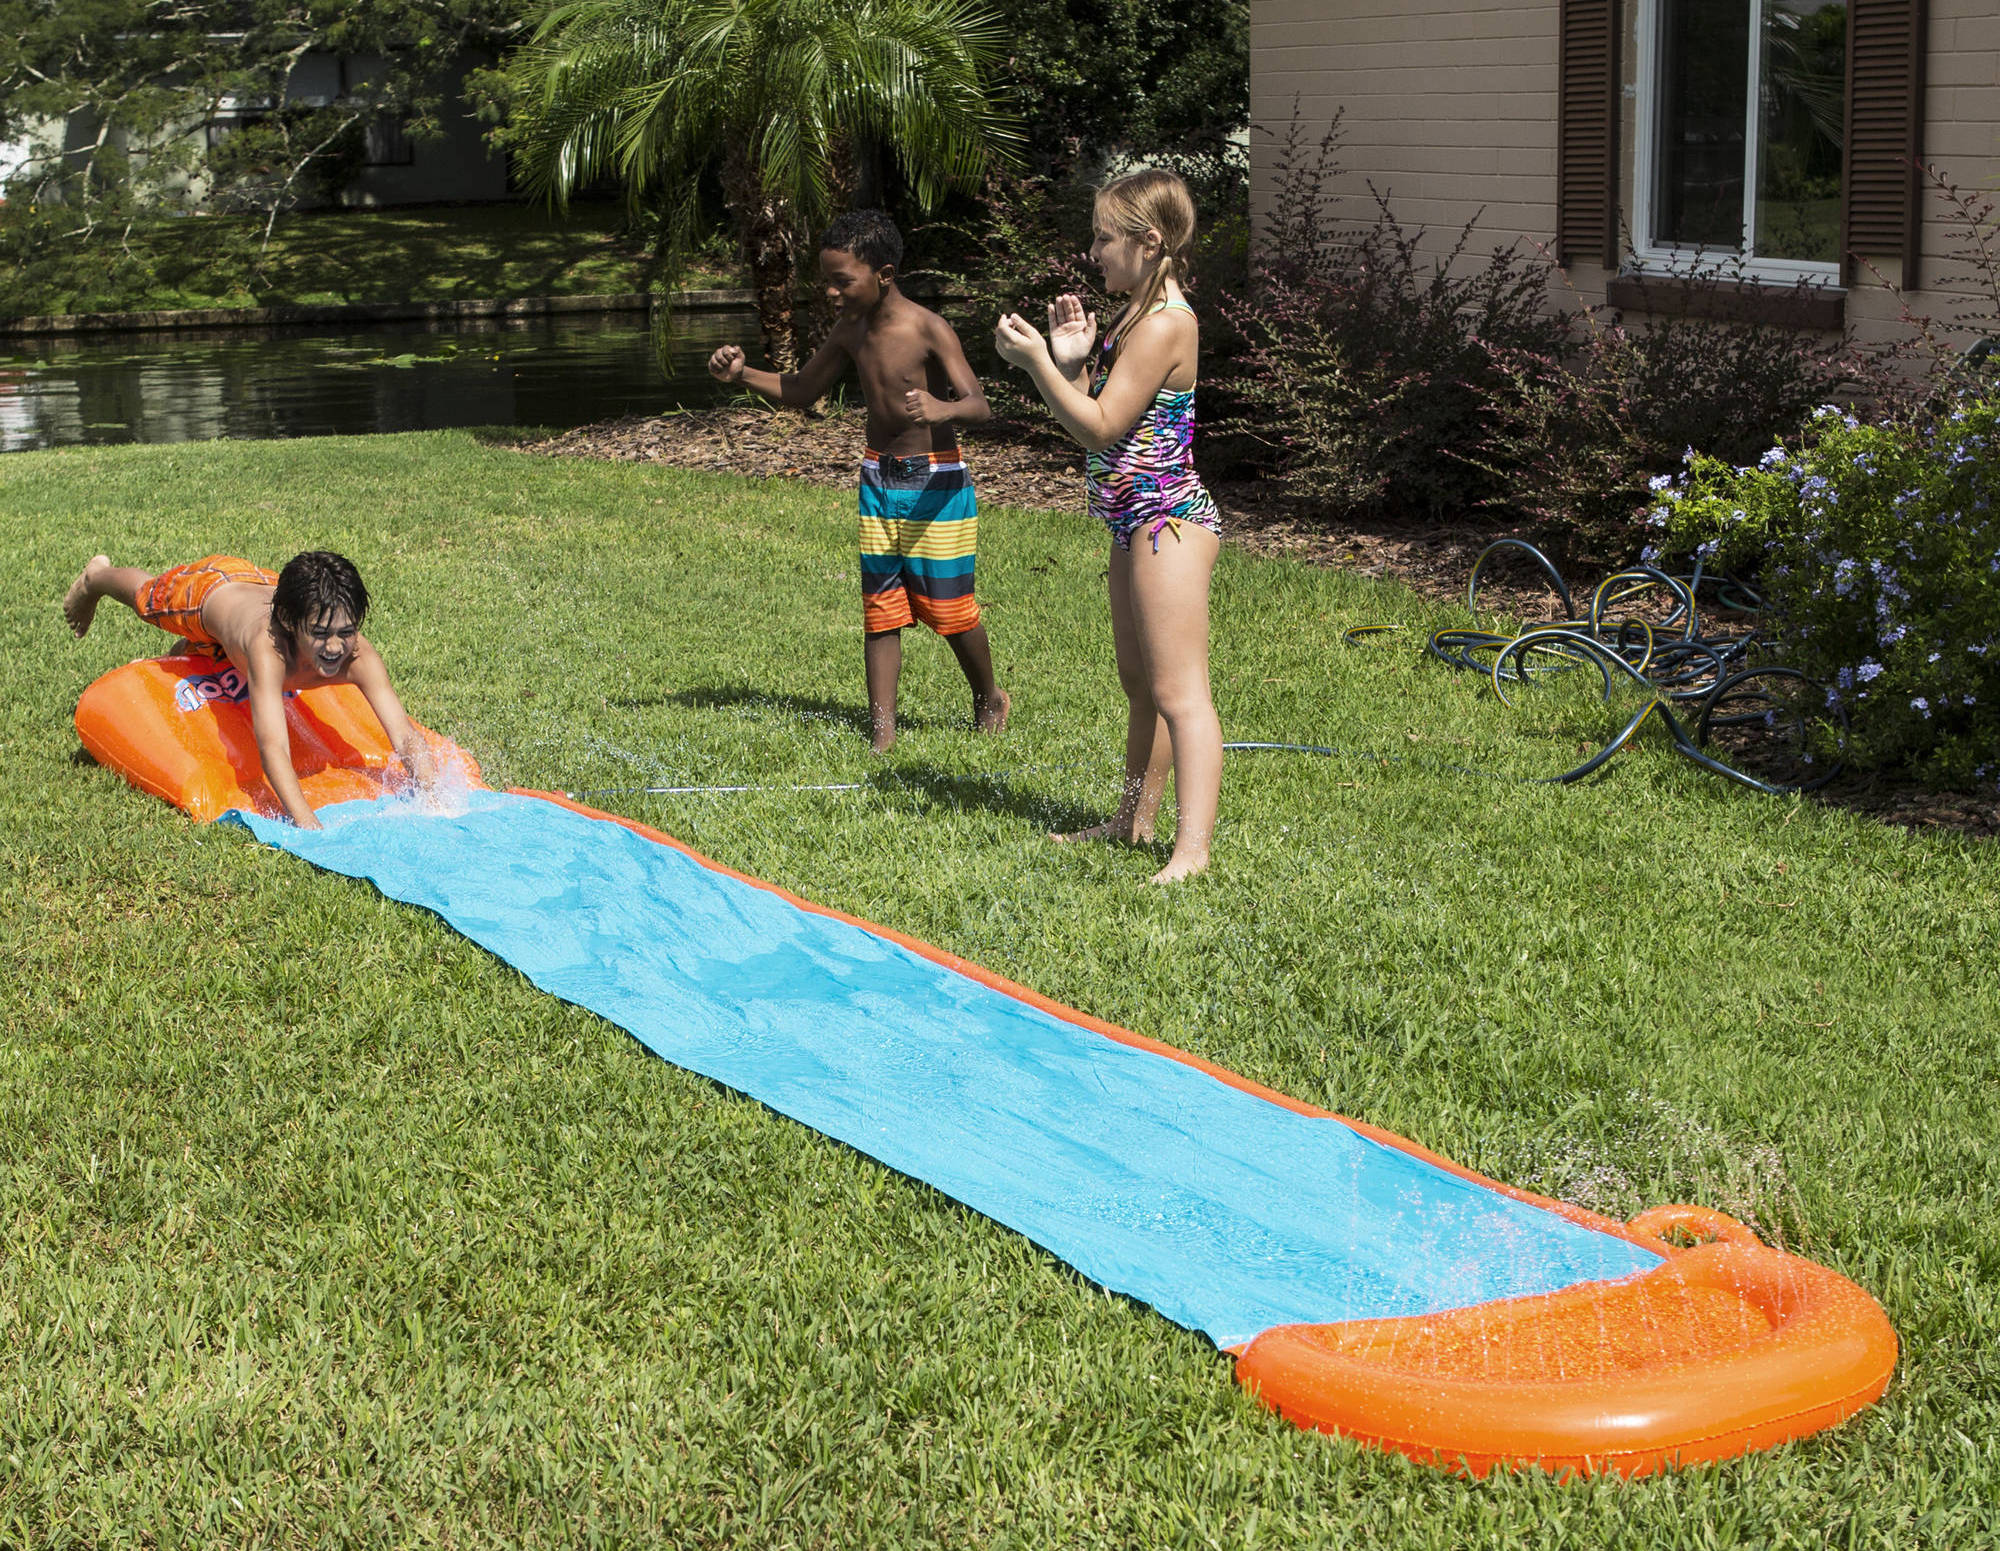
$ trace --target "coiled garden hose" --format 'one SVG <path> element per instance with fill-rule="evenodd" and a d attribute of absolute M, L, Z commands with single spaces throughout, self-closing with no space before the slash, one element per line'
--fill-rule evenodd
<path fill-rule="evenodd" d="M 1447 628 L 1430 634 L 1425 653 L 1449 666 L 1487 676 L 1503 704 L 1513 706 L 1509 691 L 1538 676 L 1596 668 L 1606 706 L 1620 684 L 1644 695 L 1644 703 L 1612 739 L 1581 763 L 1544 782 L 1567 785 L 1594 773 L 1655 719 L 1664 726 L 1675 749 L 1703 768 L 1771 796 L 1816 790 L 1834 779 L 1842 767 L 1838 757 L 1825 769 L 1797 782 L 1767 781 L 1721 759 L 1709 746 L 1718 730 L 1763 726 L 1793 743 L 1796 760 L 1811 765 L 1810 719 L 1785 698 L 1781 685 L 1822 692 L 1838 749 L 1845 749 L 1849 731 L 1845 710 L 1800 670 L 1775 664 L 1752 665 L 1749 657 L 1760 641 L 1755 627 L 1733 635 L 1703 629 L 1698 598 L 1703 585 L 1713 586 L 1718 607 L 1755 616 L 1764 605 L 1754 589 L 1730 577 L 1704 574 L 1699 562 L 1690 576 L 1673 576 L 1646 564 L 1616 571 L 1600 583 L 1580 617 L 1567 582 L 1549 557 L 1526 540 L 1506 537 L 1489 545 L 1475 559 L 1467 585 L 1467 606 L 1477 620 L 1480 576 L 1489 558 L 1504 550 L 1520 550 L 1536 564 L 1561 601 L 1565 619 L 1532 625 L 1510 635 L 1473 628 Z M 1664 592 L 1668 606 L 1664 618 L 1623 617 L 1616 612 L 1633 598 Z M 1357 646 L 1401 625 L 1370 623 L 1343 632 L 1344 643 Z M 1676 713 L 1675 706 L 1692 709 L 1693 732 Z"/>

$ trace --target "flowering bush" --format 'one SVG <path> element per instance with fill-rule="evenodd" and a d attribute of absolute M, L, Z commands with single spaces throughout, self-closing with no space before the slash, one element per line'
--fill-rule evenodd
<path fill-rule="evenodd" d="M 1727 268 L 1678 280 L 1680 314 L 1655 315 L 1643 327 L 1628 327 L 1605 309 L 1577 309 L 1578 335 L 1558 353 L 1497 352 L 1513 391 L 1494 395 L 1480 460 L 1507 478 L 1494 505 L 1510 508 L 1573 540 L 1629 554 L 1634 520 L 1646 508 L 1648 479 L 1676 468 L 1681 448 L 1691 446 L 1731 462 L 1752 458 L 1780 432 L 1797 426 L 1816 403 L 1861 391 L 1880 398 L 1891 385 L 1881 370 L 1844 335 L 1826 337 L 1781 323 L 1720 321 L 1707 315 L 1716 296 L 1741 280 Z M 1792 294 L 1803 302 L 1811 288 L 1802 282 Z"/>
<path fill-rule="evenodd" d="M 1827 705 L 1845 707 L 1852 724 L 1849 760 L 1862 767 L 1895 770 L 1947 787 L 2000 782 L 2000 398 L 1970 398 L 1927 424 L 1864 424 L 1828 405 L 1814 412 L 1797 447 L 1775 446 L 1747 468 L 1690 451 L 1682 474 L 1654 480 L 1657 504 L 1647 518 L 1657 538 L 1646 554 L 1694 555 L 1709 569 L 1759 574 L 1782 658 L 1824 685 Z"/>

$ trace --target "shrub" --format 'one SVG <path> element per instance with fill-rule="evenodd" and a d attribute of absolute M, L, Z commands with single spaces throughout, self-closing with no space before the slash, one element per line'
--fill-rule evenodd
<path fill-rule="evenodd" d="M 1327 187 L 1338 170 L 1339 116 L 1318 145 L 1307 145 L 1296 114 L 1276 158 L 1274 201 L 1257 243 L 1247 296 L 1223 302 L 1223 312 L 1243 341 L 1228 385 L 1238 402 L 1233 427 L 1260 442 L 1278 457 L 1273 474 L 1332 511 L 1388 511 L 1433 514 L 1491 504 L 1504 493 L 1504 473 L 1469 456 L 1483 443 L 1493 401 L 1513 391 L 1500 356 L 1560 356 L 1568 323 L 1550 304 L 1551 265 L 1530 250 L 1502 246 L 1471 265 L 1472 222 L 1443 257 L 1428 261 L 1418 250 L 1425 230 L 1405 228 L 1372 184 L 1373 214 L 1364 222 L 1343 219 Z"/>
<path fill-rule="evenodd" d="M 1275 474 L 1329 514 L 1373 510 L 1415 516 L 1467 510 L 1534 520 L 1546 534 L 1629 557 L 1651 477 L 1678 467 L 1688 447 L 1745 462 L 1825 400 L 1887 391 L 1885 364 L 1836 339 L 1776 323 L 1733 321 L 1720 304 L 1742 277 L 1728 265 L 1681 281 L 1675 311 L 1628 329 L 1605 309 L 1562 304 L 1563 274 L 1545 248 L 1517 244 L 1476 259 L 1474 218 L 1441 257 L 1419 254 L 1423 231 L 1403 227 L 1380 190 L 1365 223 L 1343 218 L 1328 185 L 1338 170 L 1339 118 L 1317 146 L 1306 145 L 1296 116 L 1275 160 L 1274 204 L 1259 233 L 1248 294 L 1225 309 L 1246 342 L 1232 386 L 1242 403 L 1237 422 L 1279 455 Z"/>
<path fill-rule="evenodd" d="M 1750 467 L 1696 453 L 1678 477 L 1656 479 L 1659 503 L 1648 516 L 1663 552 L 1694 555 L 1712 567 L 1759 572 L 1782 658 L 1824 685 L 1828 707 L 1844 706 L 1851 721 L 1850 762 L 1949 786 L 1986 783 L 2000 776 L 2000 398 L 1971 396 L 1933 421 L 1867 425 L 1831 406 L 1820 407 L 1795 446 L 1775 445 Z"/>

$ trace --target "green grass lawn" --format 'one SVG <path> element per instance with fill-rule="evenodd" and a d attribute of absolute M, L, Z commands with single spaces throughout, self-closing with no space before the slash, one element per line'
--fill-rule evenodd
<path fill-rule="evenodd" d="M 105 242 L 4 280 L 0 312 L 11 315 L 69 312 L 455 300 L 630 293 L 648 288 L 644 242 L 624 229 L 622 206 L 581 202 L 559 216 L 538 205 L 521 204 L 315 212 L 282 216 L 266 250 L 260 217 L 196 216 L 142 226 L 127 243 Z M 730 265 L 704 262 L 681 279 L 689 287 L 738 285 Z"/>
<path fill-rule="evenodd" d="M 77 450 L 0 459 L 6 782 L 0 789 L 0 955 L 0 1544 L 987 1546 L 1968 1546 L 1992 1543 L 2000 1440 L 2000 853 L 1730 788 L 1647 739 L 1594 784 L 1562 791 L 1452 772 L 1559 768 L 1595 727 L 1575 703 L 1509 717 L 1483 688 L 1396 645 L 1343 649 L 1347 624 L 1448 615 L 1388 585 L 1228 552 L 1218 574 L 1214 671 L 1226 733 L 1401 753 L 1401 764 L 1232 755 L 1214 872 L 1172 892 L 1143 886 L 1159 856 L 1048 845 L 1044 828 L 1106 810 L 1123 712 L 1110 667 L 1101 537 L 1078 516 L 989 510 L 979 580 L 1015 723 L 998 741 L 967 731 L 964 685 L 938 642 L 910 641 L 904 741 L 882 762 L 865 754 L 851 499 L 837 492 L 623 465 L 530 459 L 455 433 L 362 440 Z M 1659 1200 L 1701 1200 L 1854 1277 L 1882 1300 L 1906 1344 L 1885 1401 L 1833 1433 L 1755 1458 L 1640 1482 L 1563 1485 L 1532 1473 L 1473 1483 L 1290 1427 L 1257 1409 L 1214 1349 L 933 1192 L 650 1055 L 617 1029 L 551 999 L 431 918 L 171 810 L 80 758 L 69 712 L 87 681 L 163 640 L 112 607 L 83 645 L 63 633 L 55 601 L 89 553 L 158 566 L 220 548 L 275 562 L 307 546 L 350 553 L 376 594 L 370 625 L 414 714 L 473 749 L 494 781 L 559 788 L 873 779 L 863 794 L 593 799 L 684 837 L 721 861 L 960 952 L 1061 1000 L 1411 1138 L 1497 1177 L 1625 1214 Z"/>

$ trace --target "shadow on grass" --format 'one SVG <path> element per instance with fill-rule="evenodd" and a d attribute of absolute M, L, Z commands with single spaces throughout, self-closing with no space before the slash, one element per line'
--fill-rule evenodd
<path fill-rule="evenodd" d="M 512 426 L 502 425 L 485 425 L 462 428 L 478 445 L 512 450 L 549 440 L 562 433 L 562 427 L 527 425 Z"/>
<path fill-rule="evenodd" d="M 1038 787 L 1017 783 L 1006 771 L 972 772 L 953 771 L 922 762 L 901 763 L 877 777 L 877 784 L 886 790 L 903 791 L 925 804 L 965 810 L 981 810 L 1028 821 L 1041 830 L 1068 831 L 1103 822 L 1110 814 L 1053 797 Z M 1163 857 L 1170 848 L 1161 847 Z"/>
<path fill-rule="evenodd" d="M 729 686 L 701 686 L 679 691 L 611 698 L 606 703 L 620 710 L 637 710 L 664 707 L 687 707 L 699 709 L 751 708 L 805 720 L 833 721 L 849 728 L 865 740 L 872 734 L 867 708 L 823 698 L 776 693 L 751 686 Z M 931 719 L 905 713 L 898 716 L 899 732 L 934 730 L 939 724 Z"/>

